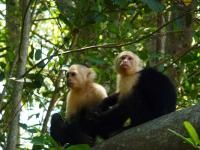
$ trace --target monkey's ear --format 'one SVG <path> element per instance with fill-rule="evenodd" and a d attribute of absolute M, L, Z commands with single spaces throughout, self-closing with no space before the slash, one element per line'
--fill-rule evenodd
<path fill-rule="evenodd" d="M 87 73 L 88 81 L 93 81 L 94 80 L 96 76 L 96 72 L 91 68 L 89 68 Z"/>

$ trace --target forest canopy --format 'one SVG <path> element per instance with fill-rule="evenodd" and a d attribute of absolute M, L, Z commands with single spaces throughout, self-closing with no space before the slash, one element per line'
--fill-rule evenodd
<path fill-rule="evenodd" d="M 45 149 L 52 147 L 52 143 L 45 141 L 48 136 L 50 120 L 53 113 L 58 112 L 64 117 L 66 109 L 66 100 L 69 89 L 66 85 L 66 72 L 71 65 L 78 62 L 84 63 L 94 69 L 97 74 L 95 81 L 105 87 L 108 95 L 114 93 L 116 89 L 116 74 L 113 69 L 113 62 L 115 57 L 123 50 L 133 50 L 143 61 L 143 66 L 155 68 L 169 77 L 176 87 L 178 99 L 177 110 L 189 107 L 199 103 L 200 99 L 200 13 L 200 0 L 87 0 L 8 0 L 0 0 L 0 149 L 12 150 L 16 147 L 23 149 L 34 149 L 35 145 Z"/>

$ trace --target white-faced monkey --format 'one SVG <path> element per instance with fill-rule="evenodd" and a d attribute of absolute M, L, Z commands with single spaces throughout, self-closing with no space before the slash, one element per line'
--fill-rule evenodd
<path fill-rule="evenodd" d="M 105 131 L 108 135 L 111 134 L 111 136 L 121 132 L 129 128 L 134 127 L 164 115 L 175 111 L 176 107 L 176 103 L 177 99 L 176 90 L 174 86 L 167 76 L 166 76 L 152 68 L 142 68 L 142 61 L 136 54 L 131 51 L 126 50 L 120 53 L 116 58 L 114 62 L 114 70 L 118 73 L 117 80 L 117 92 L 114 94 L 106 98 L 94 107 L 91 110 L 92 117 L 97 121 L 102 121 L 110 130 Z M 132 119 L 130 125 L 123 127 L 123 125 L 128 118 Z"/>
<path fill-rule="evenodd" d="M 54 140 L 58 142 L 61 147 L 67 143 L 70 145 L 79 144 L 87 144 L 91 145 L 94 143 L 94 139 L 97 133 L 102 131 L 97 131 L 98 125 L 90 120 L 86 119 L 86 114 L 89 108 L 97 104 L 107 96 L 106 90 L 102 86 L 98 84 L 93 82 L 96 75 L 94 70 L 83 64 L 79 63 L 72 65 L 69 69 L 67 73 L 67 84 L 70 88 L 70 92 L 68 94 L 67 98 L 66 121 L 63 120 L 61 116 L 57 113 L 52 115 L 51 123 L 50 134 Z"/>

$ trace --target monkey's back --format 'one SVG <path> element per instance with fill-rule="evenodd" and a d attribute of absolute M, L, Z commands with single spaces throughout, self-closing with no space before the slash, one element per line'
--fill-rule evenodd
<path fill-rule="evenodd" d="M 126 98 L 131 99 L 131 106 L 133 106 L 134 107 L 130 109 L 131 113 L 129 113 L 134 115 L 131 116 L 131 124 L 134 126 L 138 125 L 161 116 L 172 112 L 175 111 L 176 107 L 176 103 L 177 99 L 176 90 L 173 84 L 168 77 L 163 74 L 152 68 L 144 68 L 140 73 L 137 84 L 133 87 L 133 92 Z"/>

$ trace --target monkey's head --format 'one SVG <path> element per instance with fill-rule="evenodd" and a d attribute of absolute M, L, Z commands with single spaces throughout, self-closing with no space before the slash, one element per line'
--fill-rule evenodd
<path fill-rule="evenodd" d="M 121 52 L 116 58 L 114 62 L 114 70 L 121 75 L 130 75 L 142 70 L 142 61 L 136 54 L 131 51 L 126 50 L 126 51 Z"/>
<path fill-rule="evenodd" d="M 84 86 L 88 83 L 93 82 L 93 81 L 96 76 L 96 74 L 94 70 L 90 68 L 85 65 L 81 64 L 73 64 L 69 69 L 67 73 L 67 86 L 68 86 L 73 89 L 80 89 L 84 88 Z"/>

